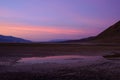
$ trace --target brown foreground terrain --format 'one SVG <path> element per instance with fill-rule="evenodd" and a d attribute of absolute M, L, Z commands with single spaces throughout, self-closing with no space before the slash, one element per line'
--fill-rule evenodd
<path fill-rule="evenodd" d="M 1 43 L 0 46 L 0 80 L 120 80 L 120 58 L 114 60 L 110 60 L 106 59 L 103 57 L 102 56 L 116 53 L 120 54 L 120 45 L 116 44 L 78 44 L 70 43 L 72 44 L 66 43 L 68 44 L 52 43 L 43 43 L 45 44 L 39 43 L 35 43 L 29 44 L 31 43 L 24 44 L 18 43 L 20 44 L 14 43 Z M 22 58 L 27 57 L 36 57 L 55 56 L 59 56 L 61 55 L 66 55 L 91 56 L 95 56 L 100 57 L 97 59 L 91 58 L 87 60 L 85 59 L 71 58 L 71 60 L 78 60 L 78 62 L 64 63 L 59 63 L 47 62 L 43 63 L 27 64 L 17 62 Z"/>
<path fill-rule="evenodd" d="M 99 44 L 97 44 L 83 43 L 85 44 L 81 43 L 82 44 L 78 43 L 0 43 L 0 56 L 29 56 L 27 57 L 32 56 L 47 56 L 51 55 L 49 56 L 58 55 L 99 55 L 110 54 L 116 52 L 120 52 L 120 44 L 104 44 L 106 43 L 102 44 L 103 43 Z"/>

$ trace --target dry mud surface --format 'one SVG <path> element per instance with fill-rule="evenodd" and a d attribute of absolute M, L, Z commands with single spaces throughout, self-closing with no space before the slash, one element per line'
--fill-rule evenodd
<path fill-rule="evenodd" d="M 0 80 L 120 80 L 120 59 L 115 59 L 109 60 L 102 57 L 103 55 L 107 55 L 117 53 L 115 52 L 120 53 L 120 45 L 102 44 L 93 44 L 95 45 L 87 44 L 88 45 L 80 44 L 37 44 L 39 43 L 33 44 L 10 44 L 6 43 L 8 44 L 0 44 Z M 60 55 L 62 56 L 66 56 L 64 57 L 60 57 Z M 75 57 L 71 57 L 71 55 L 73 56 Z M 70 57 L 65 57 L 68 56 Z"/>
<path fill-rule="evenodd" d="M 0 64 L 0 79 L 3 80 L 120 80 L 120 60 L 108 60 L 104 58 L 101 56 L 87 56 L 83 57 L 83 56 L 78 57 L 71 55 L 67 56 L 63 55 L 65 56 L 56 56 L 44 57 L 42 58 L 42 62 L 40 62 L 38 60 L 39 57 L 33 57 L 36 58 L 38 59 L 35 61 L 35 58 L 34 60 L 32 56 L 33 61 L 31 64 L 31 60 L 29 63 L 29 59 L 31 59 L 31 57 L 29 58 L 13 58 L 13 57 L 8 59 L 7 57 L 7 60 L 2 58 L 2 62 L 4 62 Z M 62 64 L 62 59 L 65 62 L 63 63 Z M 37 61 L 39 62 L 35 62 Z M 71 57 L 72 56 L 74 57 Z"/>

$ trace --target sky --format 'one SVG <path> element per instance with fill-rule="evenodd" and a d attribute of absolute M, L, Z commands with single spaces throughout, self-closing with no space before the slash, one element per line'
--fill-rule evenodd
<path fill-rule="evenodd" d="M 108 27 L 113 24 L 120 20 L 120 0 L 0 0 L 0 34 L 2 35 L 13 36 L 22 38 L 34 41 L 47 41 L 61 39 L 61 40 L 66 39 L 64 40 L 71 39 L 78 39 L 87 37 L 91 36 L 95 36 Z"/>

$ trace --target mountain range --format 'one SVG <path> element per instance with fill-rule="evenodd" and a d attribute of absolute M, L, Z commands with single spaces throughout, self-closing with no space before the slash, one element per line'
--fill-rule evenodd
<path fill-rule="evenodd" d="M 82 42 L 89 43 L 87 42 L 92 43 L 120 43 L 120 21 L 118 21 L 118 22 L 109 27 L 102 32 L 96 36 L 94 36 L 86 38 L 74 40 L 65 40 L 67 41 L 63 40 L 59 40 L 49 41 L 52 42 L 64 42 L 64 43 L 68 42 L 72 43 L 71 42 L 77 43 Z M 5 42 L 10 43 L 26 43 L 27 41 L 27 43 L 32 41 L 28 40 L 26 40 L 24 39 L 11 36 L 8 36 L 0 35 L 0 43 L 7 43 Z"/>
<path fill-rule="evenodd" d="M 0 35 L 0 43 L 25 43 L 32 42 L 30 40 L 26 40 L 24 39 L 11 36 L 6 36 Z"/>
<path fill-rule="evenodd" d="M 118 21 L 118 22 L 109 27 L 102 32 L 96 36 L 86 38 L 82 39 L 72 40 L 63 41 L 66 42 L 72 42 L 76 43 L 81 42 L 86 42 L 99 43 L 120 43 L 120 21 Z"/>

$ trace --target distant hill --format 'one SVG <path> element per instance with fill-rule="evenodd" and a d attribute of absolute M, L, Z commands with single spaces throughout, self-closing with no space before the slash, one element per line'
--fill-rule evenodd
<path fill-rule="evenodd" d="M 93 36 L 94 37 L 90 37 L 81 39 L 73 40 L 67 40 L 62 42 L 71 42 L 69 43 L 74 42 L 72 43 L 76 42 L 74 43 L 79 42 L 86 42 L 94 40 L 95 37 Z"/>
<path fill-rule="evenodd" d="M 0 43 L 7 43 L 5 42 L 10 43 L 26 43 L 31 42 L 31 41 L 20 38 L 15 37 L 11 36 L 6 36 L 0 35 Z"/>
<path fill-rule="evenodd" d="M 118 21 L 118 22 L 108 28 L 96 36 L 92 37 L 90 37 L 82 39 L 74 40 L 68 40 L 63 42 L 77 42 L 75 43 L 80 42 L 91 42 L 95 43 L 93 42 L 98 43 L 120 43 L 120 21 Z"/>
<path fill-rule="evenodd" d="M 58 42 L 67 41 L 64 39 L 56 39 L 48 41 L 49 42 Z"/>

